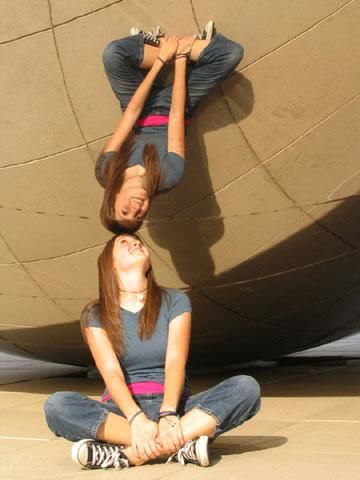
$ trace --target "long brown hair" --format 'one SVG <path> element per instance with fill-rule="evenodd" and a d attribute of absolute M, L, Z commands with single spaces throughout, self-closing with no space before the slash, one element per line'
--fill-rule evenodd
<path fill-rule="evenodd" d="M 120 149 L 109 163 L 106 174 L 106 181 L 103 201 L 100 212 L 100 216 L 101 222 L 105 228 L 115 234 L 135 232 L 142 224 L 141 220 L 116 220 L 115 204 L 116 196 L 123 184 L 125 171 L 127 167 L 127 163 L 135 142 L 135 134 L 131 133 L 124 142 Z M 151 203 L 152 198 L 159 193 L 161 178 L 161 174 L 159 158 L 155 145 L 150 143 L 146 143 L 143 150 L 143 157 L 144 167 L 146 171 L 146 188 L 149 198 L 149 203 Z"/>
<path fill-rule="evenodd" d="M 120 299 L 120 289 L 117 276 L 113 262 L 113 249 L 117 236 L 114 237 L 108 241 L 98 259 L 99 285 L 99 299 L 88 303 L 84 308 L 81 314 L 81 326 L 83 335 L 86 342 L 84 330 L 91 315 L 98 314 L 101 322 L 116 353 L 120 357 L 125 353 L 124 334 L 123 325 L 120 312 L 119 297 Z M 138 331 L 139 337 L 143 340 L 150 338 L 153 334 L 155 329 L 161 305 L 163 290 L 156 282 L 154 274 L 151 265 L 146 273 L 147 279 L 147 292 L 144 306 L 141 312 L 138 324 Z M 134 237 L 141 241 L 137 235 L 131 235 Z"/>

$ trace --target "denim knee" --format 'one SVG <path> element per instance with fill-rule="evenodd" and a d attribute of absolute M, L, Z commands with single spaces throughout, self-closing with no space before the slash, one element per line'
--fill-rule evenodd
<path fill-rule="evenodd" d="M 243 46 L 237 43 L 233 42 L 232 41 L 230 46 L 229 44 L 229 48 L 226 54 L 226 59 L 228 63 L 230 68 L 233 69 L 240 63 L 244 55 L 244 50 Z"/>
<path fill-rule="evenodd" d="M 115 40 L 111 42 L 105 47 L 105 48 L 102 55 L 102 60 L 105 67 L 105 69 L 109 69 L 112 65 L 114 61 L 115 56 L 119 54 L 119 51 L 121 51 L 121 40 Z"/>
<path fill-rule="evenodd" d="M 217 427 L 214 434 L 215 437 L 240 425 L 254 416 L 259 411 L 260 405 L 260 388 L 258 383 L 253 377 L 245 375 L 240 375 L 229 378 L 220 384 L 223 395 L 219 410 L 218 410 L 221 421 Z"/>
<path fill-rule="evenodd" d="M 139 35 L 133 35 L 133 36 L 121 38 L 113 41 L 108 44 L 105 48 L 102 55 L 102 60 L 106 71 L 111 71 L 115 64 L 120 62 L 121 63 L 129 59 L 136 63 L 141 63 L 143 56 L 143 47 L 144 45 L 142 37 Z"/>
<path fill-rule="evenodd" d="M 66 391 L 62 391 L 60 392 L 56 392 L 49 397 L 46 401 L 44 405 L 44 409 L 45 415 L 49 428 L 55 433 L 54 425 L 59 416 L 66 417 L 66 411 L 70 404 L 69 399 L 74 397 L 75 393 Z"/>
<path fill-rule="evenodd" d="M 231 378 L 228 380 L 232 382 L 235 396 L 238 392 L 243 399 L 245 397 L 246 402 L 253 411 L 252 417 L 259 409 L 260 405 L 261 391 L 259 383 L 252 377 L 247 375 L 238 375 Z"/>

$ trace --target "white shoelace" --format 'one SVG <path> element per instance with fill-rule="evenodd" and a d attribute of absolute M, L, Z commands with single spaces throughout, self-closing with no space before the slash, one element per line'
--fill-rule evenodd
<path fill-rule="evenodd" d="M 151 28 L 148 33 L 149 33 L 157 37 L 161 37 L 165 35 L 164 34 L 161 30 L 159 26 L 153 28 Z"/>
<path fill-rule="evenodd" d="M 145 32 L 143 32 L 145 37 L 153 40 L 157 40 L 159 38 L 164 36 L 164 35 L 159 27 L 154 27 L 156 28 L 151 28 L 149 31 Z"/>
<path fill-rule="evenodd" d="M 114 467 L 117 468 L 125 468 L 129 467 L 129 463 L 127 459 L 123 458 L 122 453 L 119 447 L 115 446 L 101 445 L 95 445 L 91 445 L 92 451 L 92 458 L 91 465 L 95 466 L 99 466 L 102 468 Z"/>
<path fill-rule="evenodd" d="M 187 442 L 186 443 L 186 444 L 175 453 L 171 455 L 167 461 L 167 463 L 171 462 L 175 457 L 181 465 L 185 465 L 187 461 L 191 461 L 197 463 L 198 463 L 198 460 L 196 455 L 195 446 L 195 441 L 191 440 Z"/>
<path fill-rule="evenodd" d="M 148 33 L 145 33 L 144 35 L 144 39 L 153 40 L 151 41 L 156 41 L 157 39 L 157 37 Z"/>

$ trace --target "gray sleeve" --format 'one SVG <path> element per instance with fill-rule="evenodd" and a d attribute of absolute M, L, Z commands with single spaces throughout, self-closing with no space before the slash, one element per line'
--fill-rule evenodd
<path fill-rule="evenodd" d="M 98 307 L 99 306 L 94 306 L 88 313 L 88 315 L 86 321 L 86 327 L 88 327 L 103 328 L 101 323 L 100 314 Z"/>
<path fill-rule="evenodd" d="M 161 186 L 161 190 L 168 190 L 176 186 L 180 182 L 182 178 L 184 173 L 185 163 L 185 159 L 176 153 L 172 152 L 167 152 L 163 158 L 161 164 L 162 162 L 163 167 L 161 172 L 163 176 Z"/>
<path fill-rule="evenodd" d="M 101 153 L 97 159 L 95 166 L 95 176 L 98 182 L 101 186 L 105 188 L 110 162 L 115 156 L 117 152 L 113 151 L 109 151 Z"/>
<path fill-rule="evenodd" d="M 171 305 L 170 309 L 169 322 L 178 316 L 186 312 L 191 312 L 192 308 L 190 300 L 188 296 L 184 292 L 177 290 L 173 290 L 171 297 Z"/>

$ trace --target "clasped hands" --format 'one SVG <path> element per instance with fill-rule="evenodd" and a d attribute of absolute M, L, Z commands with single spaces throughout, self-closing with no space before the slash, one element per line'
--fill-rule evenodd
<path fill-rule="evenodd" d="M 171 61 L 175 55 L 175 58 L 179 58 L 179 56 L 190 57 L 191 49 L 196 38 L 190 36 L 184 37 L 172 36 L 168 36 L 161 40 L 159 51 L 159 57 L 166 62 Z"/>
<path fill-rule="evenodd" d="M 134 449 L 134 453 L 142 460 L 154 459 L 162 455 L 169 455 L 175 452 L 185 444 L 183 435 L 179 418 L 175 416 L 167 416 L 160 419 L 158 423 L 150 420 L 143 413 L 135 419 L 131 425 L 131 444 Z"/>

